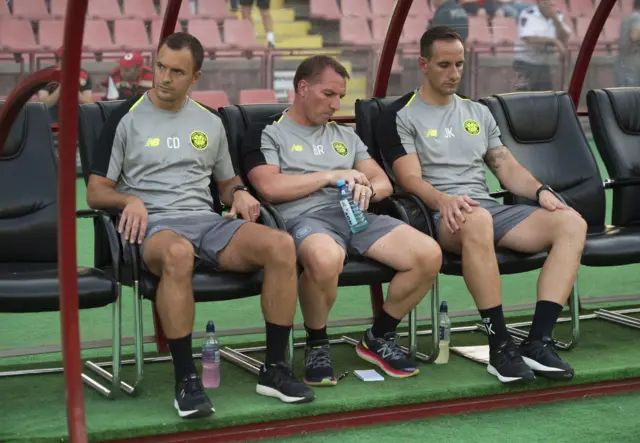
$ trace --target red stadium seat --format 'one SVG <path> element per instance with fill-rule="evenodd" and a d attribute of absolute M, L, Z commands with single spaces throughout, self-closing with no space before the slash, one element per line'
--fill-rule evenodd
<path fill-rule="evenodd" d="M 120 47 L 112 42 L 111 36 L 107 24 L 106 20 L 86 20 L 83 38 L 83 46 L 85 50 L 93 52 L 114 51 L 120 50 Z"/>
<path fill-rule="evenodd" d="M 342 17 L 340 21 L 340 38 L 342 42 L 349 45 L 364 46 L 371 46 L 373 39 L 369 27 L 367 19 L 364 17 Z"/>
<path fill-rule="evenodd" d="M 419 42 L 426 28 L 426 23 L 424 17 L 415 16 L 413 17 L 407 17 L 406 21 L 404 25 L 400 40 L 400 44 L 411 45 L 417 45 Z"/>
<path fill-rule="evenodd" d="M 36 43 L 31 24 L 28 20 L 16 19 L 10 19 L 4 18 L 0 24 L 0 52 L 6 51 L 7 52 L 19 53 L 29 51 L 35 51 L 42 48 Z"/>
<path fill-rule="evenodd" d="M 149 43 L 149 40 L 145 26 L 144 21 L 137 19 L 123 19 L 114 21 L 114 43 L 125 50 L 137 50 L 142 51 L 147 50 L 151 50 L 156 46 Z"/>
<path fill-rule="evenodd" d="M 12 17 L 11 14 L 11 13 L 6 2 L 2 1 L 0 1 L 0 19 L 8 17 Z"/>
<path fill-rule="evenodd" d="M 212 19 L 193 19 L 189 21 L 187 26 L 188 32 L 198 38 L 206 51 L 213 51 L 223 49 L 228 45 L 223 44 L 220 34 L 220 32 L 217 21 Z"/>
<path fill-rule="evenodd" d="M 515 45 L 518 38 L 517 24 L 513 18 L 494 18 L 492 22 L 493 42 L 498 45 Z"/>
<path fill-rule="evenodd" d="M 433 14 L 431 9 L 427 0 L 413 0 L 413 1 L 408 14 L 410 16 L 428 17 L 430 18 Z M 426 29 L 426 23 L 425 26 Z"/>
<path fill-rule="evenodd" d="M 123 16 L 127 18 L 136 18 L 146 20 L 152 20 L 160 18 L 154 5 L 152 0 L 123 0 Z"/>
<path fill-rule="evenodd" d="M 373 16 L 384 17 L 390 17 L 393 11 L 395 4 L 395 0 L 371 0 L 371 10 Z"/>
<path fill-rule="evenodd" d="M 117 0 L 88 0 L 87 19 L 93 19 L 114 20 L 122 18 L 122 13 Z"/>
<path fill-rule="evenodd" d="M 619 41 L 620 37 L 620 27 L 621 25 L 619 16 L 610 16 L 605 23 L 603 30 L 604 40 L 609 43 L 614 43 Z"/>
<path fill-rule="evenodd" d="M 277 103 L 277 99 L 275 93 L 272 89 L 245 89 L 240 91 L 239 98 L 239 104 L 247 104 L 270 103 Z"/>
<path fill-rule="evenodd" d="M 469 17 L 469 30 L 468 43 L 472 45 L 487 46 L 491 46 L 493 43 L 493 39 L 487 19 L 483 17 Z"/>
<path fill-rule="evenodd" d="M 44 20 L 39 22 L 39 44 L 48 50 L 53 51 L 57 50 L 63 44 L 64 22 L 63 20 Z"/>
<path fill-rule="evenodd" d="M 222 21 L 225 19 L 230 17 L 230 13 L 229 13 L 226 0 L 198 0 L 198 12 L 197 16 L 200 18 L 207 18 Z"/>
<path fill-rule="evenodd" d="M 592 17 L 595 9 L 594 4 L 592 0 L 568 0 L 570 15 L 573 17 Z"/>
<path fill-rule="evenodd" d="M 50 4 L 51 12 L 51 16 L 57 18 L 63 18 L 66 14 L 67 0 L 51 0 L 51 6 Z"/>
<path fill-rule="evenodd" d="M 44 0 L 19 0 L 13 2 L 13 16 L 16 18 L 20 18 L 32 20 L 37 20 L 46 19 L 50 17 L 49 13 L 46 7 Z"/>
<path fill-rule="evenodd" d="M 259 45 L 256 39 L 253 24 L 248 20 L 225 19 L 224 24 L 223 32 L 224 42 L 227 46 L 240 49 L 256 49 L 264 46 Z"/>
<path fill-rule="evenodd" d="M 180 9 L 178 18 L 181 20 L 189 20 L 197 17 L 193 13 L 191 7 L 191 2 L 188 0 L 183 0 Z M 167 4 L 168 0 L 160 0 L 160 13 L 163 17 L 166 9 Z"/>
<path fill-rule="evenodd" d="M 212 90 L 204 91 L 191 91 L 190 95 L 192 99 L 204 105 L 217 110 L 218 108 L 230 105 L 228 98 L 227 93 L 221 90 Z"/>
<path fill-rule="evenodd" d="M 374 44 L 379 45 L 383 44 L 386 37 L 389 23 L 389 17 L 375 17 L 372 21 L 372 40 Z"/>
<path fill-rule="evenodd" d="M 342 13 L 344 17 L 360 17 L 371 18 L 372 16 L 371 10 L 369 5 L 368 0 L 341 0 Z"/>
<path fill-rule="evenodd" d="M 314 19 L 327 20 L 340 20 L 342 14 L 339 8 L 336 0 L 310 0 L 309 5 L 309 14 L 310 18 Z"/>

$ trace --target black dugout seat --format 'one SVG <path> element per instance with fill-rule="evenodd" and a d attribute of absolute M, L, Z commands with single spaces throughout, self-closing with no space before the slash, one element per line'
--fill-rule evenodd
<path fill-rule="evenodd" d="M 219 110 L 223 117 L 223 121 L 227 131 L 230 151 L 244 183 L 250 187 L 249 181 L 242 167 L 241 150 L 245 135 L 250 125 L 255 124 L 267 124 L 273 121 L 273 116 L 280 114 L 290 106 L 286 104 L 253 104 L 249 105 L 232 105 L 224 107 Z M 339 286 L 352 286 L 369 285 L 389 282 L 393 277 L 395 273 L 391 268 L 369 259 L 350 257 L 339 278 Z M 260 202 L 272 212 L 280 229 L 285 229 L 284 222 L 273 206 L 265 202 Z M 393 212 L 393 208 L 390 203 L 387 208 L 390 214 L 400 218 L 397 212 Z M 255 191 L 251 186 L 251 191 L 256 195 Z"/>
<path fill-rule="evenodd" d="M 261 294 L 262 271 L 249 274 L 226 272 L 218 272 L 211 268 L 201 265 L 195 269 L 193 277 L 193 289 L 195 302 L 219 301 L 242 298 Z M 120 105 L 123 101 L 107 101 L 81 105 L 79 112 L 79 144 L 85 182 L 88 182 L 93 149 L 98 149 L 98 140 L 104 124 L 110 113 Z M 137 246 L 135 256 L 131 257 L 140 283 L 139 291 L 141 296 L 151 301 L 155 299 L 159 278 L 147 271 L 141 264 Z M 221 211 L 222 206 L 220 202 L 216 185 L 212 179 L 211 189 L 214 200 L 214 206 L 217 212 Z M 274 223 L 269 214 L 264 210 L 261 219 L 267 224 Z M 97 237 L 95 247 L 96 255 L 103 251 L 101 247 L 102 239 Z M 123 279 L 123 285 L 132 286 L 136 276 L 132 275 L 129 279 Z M 102 257 L 97 256 L 95 261 L 102 261 Z"/>
<path fill-rule="evenodd" d="M 41 103 L 27 103 L 19 113 L 0 155 L 0 313 L 29 313 L 59 311 L 60 307 L 60 290 L 58 254 L 58 230 L 64 228 L 58 225 L 58 172 L 47 108 Z M 76 218 L 93 218 L 105 233 L 103 262 L 109 264 L 109 273 L 99 269 L 99 265 L 78 267 L 78 303 L 81 310 L 112 305 L 117 314 L 120 308 L 120 288 L 117 284 L 120 252 L 117 235 L 107 216 L 99 211 L 81 210 L 76 213 Z M 119 364 L 120 340 L 119 315 L 114 315 L 112 350 L 115 364 Z M 112 391 L 106 390 L 101 393 L 110 397 Z M 118 386 L 119 380 L 117 373 L 113 385 Z"/>
<path fill-rule="evenodd" d="M 387 172 L 393 181 L 392 174 L 390 168 L 386 167 L 381 154 L 383 147 L 378 144 L 376 133 L 377 121 L 382 111 L 397 99 L 392 97 L 390 98 L 373 98 L 357 100 L 355 108 L 356 114 L 356 129 L 358 134 L 369 148 L 370 153 Z M 513 274 L 525 272 L 540 268 L 544 263 L 547 253 L 533 254 L 524 254 L 502 248 L 496 248 L 496 254 L 501 274 Z M 394 182 L 394 187 L 399 190 L 394 196 L 407 210 L 418 210 L 426 220 L 426 233 L 433 237 L 435 232 L 432 211 L 415 196 L 406 193 L 399 189 L 398 185 Z M 462 263 L 459 255 L 444 251 L 441 272 L 448 275 L 462 275 Z M 498 197 L 504 195 L 503 191 L 492 195 Z"/>
<path fill-rule="evenodd" d="M 605 184 L 607 188 L 613 189 L 612 224 L 618 226 L 640 225 L 640 152 L 638 148 L 640 144 L 640 87 L 626 87 L 624 88 L 611 88 L 592 90 L 587 93 L 587 103 L 592 134 L 598 150 L 606 168 L 609 178 Z"/>
<path fill-rule="evenodd" d="M 588 224 L 588 235 L 582 258 L 582 264 L 588 266 L 616 266 L 640 261 L 640 226 L 607 226 L 605 220 L 606 212 L 605 191 L 597 163 L 579 122 L 573 103 L 566 92 L 542 92 L 538 93 L 519 93 L 496 95 L 482 99 L 491 111 L 502 133 L 502 140 L 518 160 L 524 166 L 541 182 L 549 185 L 564 198 L 567 204 L 579 212 Z M 513 203 L 533 203 L 525 199 L 511 197 Z"/>

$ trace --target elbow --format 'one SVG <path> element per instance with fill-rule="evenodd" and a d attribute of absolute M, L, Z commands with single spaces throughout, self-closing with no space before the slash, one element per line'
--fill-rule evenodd
<path fill-rule="evenodd" d="M 95 193 L 90 186 L 87 188 L 86 197 L 86 202 L 90 209 L 101 209 L 99 206 L 97 201 L 95 197 Z"/>
<path fill-rule="evenodd" d="M 376 193 L 376 196 L 381 200 L 383 200 L 389 197 L 393 194 L 393 188 L 391 182 L 387 179 L 376 188 L 374 188 Z"/>
<path fill-rule="evenodd" d="M 266 184 L 264 185 L 256 185 L 255 188 L 259 198 L 263 201 L 270 204 L 274 204 L 278 203 L 277 194 L 275 188 L 270 184 Z"/>

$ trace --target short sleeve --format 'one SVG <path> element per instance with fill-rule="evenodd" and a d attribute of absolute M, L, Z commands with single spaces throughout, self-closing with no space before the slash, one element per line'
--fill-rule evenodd
<path fill-rule="evenodd" d="M 220 128 L 218 139 L 218 152 L 214 163 L 213 174 L 216 180 L 223 182 L 231 179 L 237 175 L 234 169 L 229 150 L 227 137 L 224 128 Z"/>
<path fill-rule="evenodd" d="M 355 146 L 355 154 L 354 165 L 360 162 L 360 161 L 367 160 L 372 158 L 369 152 L 367 147 L 361 139 L 355 134 L 354 134 L 353 138 Z"/>
<path fill-rule="evenodd" d="M 492 149 L 504 146 L 504 144 L 501 139 L 501 133 L 499 128 L 493 116 L 488 109 L 483 107 L 484 119 L 487 137 L 487 143 L 488 149 Z"/>
<path fill-rule="evenodd" d="M 520 16 L 518 20 L 518 33 L 520 38 L 540 36 L 544 35 L 546 27 L 546 23 L 534 14 L 523 12 Z"/>
<path fill-rule="evenodd" d="M 261 135 L 260 144 L 260 150 L 265 160 L 266 164 L 268 164 L 280 167 L 279 148 L 278 144 L 271 135 L 263 131 Z"/>

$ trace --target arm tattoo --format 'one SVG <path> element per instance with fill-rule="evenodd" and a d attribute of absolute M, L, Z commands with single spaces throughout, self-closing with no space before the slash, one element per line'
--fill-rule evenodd
<path fill-rule="evenodd" d="M 501 147 L 490 150 L 486 158 L 486 162 L 489 167 L 493 172 L 497 172 L 500 168 L 503 163 L 511 157 L 509 150 L 505 147 Z"/>

